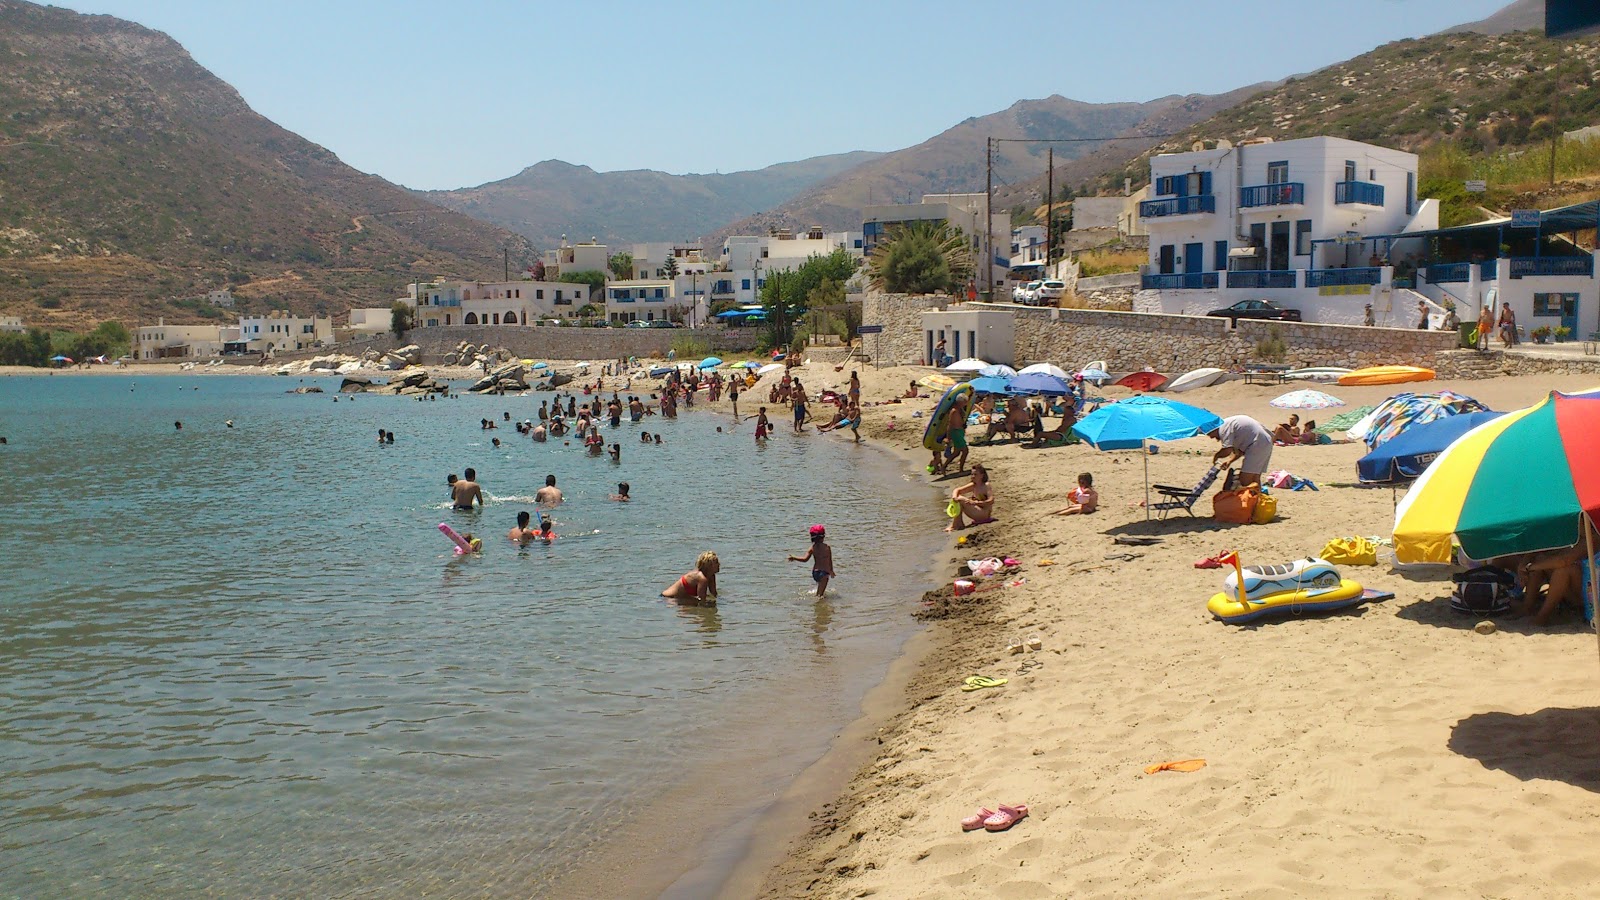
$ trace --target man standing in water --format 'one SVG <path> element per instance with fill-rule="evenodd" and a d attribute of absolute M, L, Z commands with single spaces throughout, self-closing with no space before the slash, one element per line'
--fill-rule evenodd
<path fill-rule="evenodd" d="M 560 504 L 562 500 L 562 493 L 556 486 L 556 477 L 552 473 L 546 477 L 545 485 L 535 493 L 535 502 L 543 505 L 552 506 Z M 471 476 L 470 469 L 467 475 Z"/>
<path fill-rule="evenodd" d="M 537 532 L 531 527 L 531 514 L 526 511 L 522 511 L 517 514 L 515 527 L 510 530 L 508 537 L 511 541 L 521 546 L 525 546 L 537 536 Z"/>
<path fill-rule="evenodd" d="M 475 481 L 475 469 L 468 467 L 464 473 L 465 477 L 454 482 L 452 486 L 452 494 L 455 510 L 469 510 L 473 508 L 474 499 L 480 507 L 485 503 L 481 488 Z"/>

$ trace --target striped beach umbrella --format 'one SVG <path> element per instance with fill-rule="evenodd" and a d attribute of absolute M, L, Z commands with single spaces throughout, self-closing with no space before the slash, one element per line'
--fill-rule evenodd
<path fill-rule="evenodd" d="M 1278 408 L 1304 410 L 1315 410 L 1346 405 L 1343 400 L 1323 392 L 1309 389 L 1302 389 L 1286 393 L 1270 401 L 1270 405 Z"/>
<path fill-rule="evenodd" d="M 1600 393 L 1570 395 L 1553 392 L 1540 404 L 1503 415 L 1464 434 L 1435 459 L 1397 508 L 1394 535 L 1396 555 L 1401 562 L 1450 562 L 1453 540 L 1458 541 L 1467 555 L 1477 559 L 1569 547 L 1585 537 L 1581 521 L 1600 517 L 1600 467 L 1592 462 L 1600 451 Z"/>

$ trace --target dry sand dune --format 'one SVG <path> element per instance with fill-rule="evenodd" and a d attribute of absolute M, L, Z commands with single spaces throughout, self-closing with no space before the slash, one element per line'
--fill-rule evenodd
<path fill-rule="evenodd" d="M 1397 571 L 1388 562 L 1344 573 L 1397 598 L 1341 612 L 1239 627 L 1212 621 L 1203 604 L 1220 586 L 1220 572 L 1193 569 L 1193 561 L 1223 547 L 1239 549 L 1246 562 L 1279 562 L 1314 554 L 1333 536 L 1390 534 L 1392 491 L 1349 487 L 1361 445 L 1279 448 L 1272 463 L 1323 484 L 1321 492 L 1279 492 L 1280 521 L 1264 526 L 1222 527 L 1181 516 L 1147 526 L 1140 508 L 1143 460 L 1137 452 L 1099 453 L 1085 446 L 1040 450 L 1001 445 L 972 450 L 992 470 L 1000 521 L 973 529 L 947 562 L 1008 553 L 1023 562 L 1024 585 L 977 594 L 933 626 L 938 645 L 908 689 L 907 708 L 878 732 L 876 755 L 837 802 L 814 813 L 809 834 L 791 844 L 764 886 L 771 897 L 1426 896 L 1594 896 L 1600 888 L 1600 669 L 1594 636 L 1570 613 L 1546 629 L 1510 620 L 1488 636 L 1449 609 L 1447 571 Z M 1587 389 L 1600 379 L 1515 379 L 1384 388 L 1327 388 L 1353 405 L 1375 402 L 1399 390 L 1453 388 L 1503 410 L 1535 402 L 1550 388 Z M 1284 417 L 1266 402 L 1288 388 L 1231 383 L 1183 396 L 1221 414 L 1248 413 L 1270 424 Z M 1148 460 L 1153 481 L 1192 485 L 1217 444 L 1201 437 L 1164 446 Z M 865 431 L 877 442 L 916 445 L 924 422 L 907 417 L 930 400 L 869 409 Z M 961 833 L 957 822 L 980 806 L 1027 803 L 1033 814 L 1007 833 Z M 1094 472 L 1102 511 L 1088 517 L 1050 517 L 1079 471 Z M 869 402 L 901 392 L 912 371 L 865 372 Z M 1192 758 L 1208 760 L 1198 772 L 1143 774 L 1146 764 Z M 975 672 L 1010 679 L 1004 687 L 963 693 L 961 679 Z M 812 365 L 806 376 L 811 389 L 844 382 L 845 374 Z M 1007 655 L 1006 643 L 1032 633 L 1044 639 L 1039 653 Z M 1130 548 L 1112 542 L 1114 533 L 1160 536 L 1159 544 Z"/>

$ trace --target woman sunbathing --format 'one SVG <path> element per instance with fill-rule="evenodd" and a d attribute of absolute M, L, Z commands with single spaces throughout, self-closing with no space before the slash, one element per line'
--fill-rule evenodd
<path fill-rule="evenodd" d="M 1301 432 L 1297 442 L 1303 445 L 1315 445 L 1320 443 L 1322 436 L 1316 431 L 1317 423 L 1313 420 L 1308 420 Z"/>
<path fill-rule="evenodd" d="M 951 498 L 959 507 L 946 531 L 952 531 L 991 521 L 995 499 L 990 488 L 986 469 L 981 464 L 975 463 L 971 466 L 970 481 L 952 491 Z"/>

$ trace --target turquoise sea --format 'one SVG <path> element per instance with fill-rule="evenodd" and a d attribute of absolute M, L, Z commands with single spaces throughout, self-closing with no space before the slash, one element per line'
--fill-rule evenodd
<path fill-rule="evenodd" d="M 728 416 L 699 410 L 606 431 L 623 446 L 620 465 L 556 442 L 536 446 L 510 426 L 481 430 L 482 417 L 533 418 L 542 395 L 444 400 L 287 394 L 298 379 L 242 376 L 0 377 L 2 577 L 0 591 L 0 896 L 537 896 L 633 815 L 694 780 L 734 779 L 749 814 L 777 795 L 795 765 L 820 755 L 909 635 L 943 520 L 927 486 L 902 462 L 839 436 L 778 437 L 760 449 L 748 422 L 727 434 Z M 514 549 L 504 536 L 549 472 L 565 491 L 553 545 Z M 657 595 L 707 548 L 723 558 L 719 607 L 680 610 Z M 839 573 L 827 602 L 813 600 L 808 566 L 783 559 L 804 551 L 811 522 L 827 523 Z M 449 510 L 444 477 L 473 465 L 493 502 L 481 513 Z M 720 747 L 749 746 L 752 727 L 775 746 L 773 768 L 718 772 Z M 438 522 L 485 537 L 482 556 L 456 558 Z M 607 501 L 619 480 L 631 482 L 634 503 Z M 639 445 L 638 428 L 664 433 L 663 447 Z M 379 427 L 397 433 L 395 445 L 377 445 Z"/>

